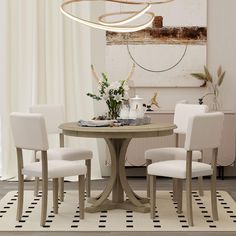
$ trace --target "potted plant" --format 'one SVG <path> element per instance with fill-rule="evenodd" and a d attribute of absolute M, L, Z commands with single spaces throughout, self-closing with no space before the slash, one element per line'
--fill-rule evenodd
<path fill-rule="evenodd" d="M 197 79 L 204 81 L 204 84 L 201 86 L 208 86 L 210 90 L 211 91 L 205 94 L 200 98 L 199 99 L 199 103 L 201 104 L 203 103 L 203 99 L 208 96 L 212 96 L 212 110 L 218 110 L 220 106 L 218 99 L 219 93 L 219 88 L 221 85 L 224 79 L 225 75 L 226 72 L 222 70 L 222 68 L 220 65 L 217 71 L 217 78 L 215 81 L 213 78 L 212 74 L 211 74 L 206 66 L 204 66 L 204 72 L 200 73 L 191 73 L 192 76 Z"/>

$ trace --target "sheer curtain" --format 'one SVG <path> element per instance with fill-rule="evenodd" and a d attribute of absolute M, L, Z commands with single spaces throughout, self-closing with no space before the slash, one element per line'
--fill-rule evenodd
<path fill-rule="evenodd" d="M 3 179 L 16 176 L 16 159 L 15 150 L 11 135 L 11 128 L 9 122 L 9 114 L 13 111 L 28 111 L 29 106 L 33 104 L 43 103 L 54 104 L 64 104 L 66 111 L 66 119 L 69 121 L 74 121 L 80 118 L 92 118 L 94 108 L 90 98 L 88 100 L 85 93 L 92 90 L 92 78 L 90 69 L 91 59 L 91 42 L 90 29 L 65 18 L 60 12 L 59 7 L 63 0 L 1 0 L 0 4 L 1 22 L 1 38 L 0 44 L 1 51 L 0 55 L 1 61 L 0 73 L 1 107 L 2 158 L 1 159 Z M 94 159 L 92 165 L 92 178 L 101 178 L 101 176 L 96 139 L 90 139 L 68 138 L 67 142 L 71 145 L 86 147 L 93 150 L 94 154 Z M 88 4 L 81 13 L 87 18 L 90 12 Z"/>

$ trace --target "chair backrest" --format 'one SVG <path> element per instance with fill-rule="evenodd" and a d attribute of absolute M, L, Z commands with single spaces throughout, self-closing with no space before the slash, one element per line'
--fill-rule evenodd
<path fill-rule="evenodd" d="M 185 142 L 185 149 L 188 150 L 202 150 L 208 148 L 215 148 L 219 147 L 221 139 L 221 135 L 223 127 L 224 114 L 221 112 L 215 112 L 211 113 L 207 113 L 190 117 L 189 119 Z"/>
<path fill-rule="evenodd" d="M 174 119 L 174 123 L 177 127 L 174 131 L 174 133 L 179 134 L 186 134 L 186 130 L 187 131 L 189 117 L 194 115 L 206 113 L 209 110 L 207 105 L 191 104 L 178 103 L 175 107 Z"/>
<path fill-rule="evenodd" d="M 46 151 L 48 148 L 48 142 L 46 128 L 45 121 L 44 117 L 40 114 L 36 114 L 24 113 L 13 112 L 10 116 L 13 136 L 14 141 L 17 148 L 27 149 L 32 150 L 39 150 Z"/>
<path fill-rule="evenodd" d="M 31 113 L 39 113 L 43 115 L 45 119 L 46 123 L 47 133 L 50 134 L 54 134 L 61 133 L 61 131 L 58 127 L 60 124 L 64 122 L 64 108 L 62 105 L 58 105 L 40 104 L 42 105 L 37 105 L 31 106 L 29 110 L 30 110 Z"/>

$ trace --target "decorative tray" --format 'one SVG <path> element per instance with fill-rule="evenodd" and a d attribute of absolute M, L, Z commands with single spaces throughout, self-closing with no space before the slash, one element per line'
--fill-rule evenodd
<path fill-rule="evenodd" d="M 93 127 L 100 127 L 117 126 L 135 126 L 149 124 L 151 123 L 151 117 L 149 116 L 145 116 L 142 118 L 130 119 L 126 119 L 108 120 L 79 120 L 78 123 L 80 126 Z"/>
<path fill-rule="evenodd" d="M 78 122 L 80 126 L 95 127 L 102 127 L 113 126 L 114 122 L 117 122 L 114 120 L 79 120 Z"/>
<path fill-rule="evenodd" d="M 117 122 L 121 124 L 122 125 L 135 126 L 149 124 L 151 123 L 151 117 L 149 116 L 144 116 L 143 118 L 129 119 L 117 119 Z"/>

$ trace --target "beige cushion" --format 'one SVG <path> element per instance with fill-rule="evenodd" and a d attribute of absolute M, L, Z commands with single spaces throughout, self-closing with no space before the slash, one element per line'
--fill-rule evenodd
<path fill-rule="evenodd" d="M 12 131 L 14 142 L 16 147 L 24 149 L 35 150 L 42 150 L 46 151 L 48 148 L 48 140 L 46 130 L 45 120 L 43 116 L 39 114 L 33 114 L 25 113 L 13 112 L 10 116 Z"/>
<path fill-rule="evenodd" d="M 174 133 L 182 134 L 186 134 L 188 125 L 188 121 L 190 117 L 195 115 L 202 114 L 208 112 L 208 107 L 207 105 L 191 104 L 183 104 L 179 103 L 175 105 L 174 119 L 174 123 L 177 127 L 174 131 Z"/>
<path fill-rule="evenodd" d="M 186 161 L 184 160 L 171 160 L 167 161 L 162 161 L 151 164 L 147 167 L 148 173 L 150 175 L 160 176 L 167 177 L 185 179 L 186 177 Z M 213 171 L 212 170 L 211 165 L 199 162 L 192 162 L 192 177 L 194 177 L 212 175 Z"/>
<path fill-rule="evenodd" d="M 52 148 L 48 149 L 47 153 L 48 155 L 48 160 L 65 160 L 70 161 L 83 160 L 87 160 L 92 159 L 93 155 L 93 152 L 89 150 L 81 148 L 75 148 L 66 147 L 62 148 Z M 41 159 L 41 152 L 37 152 L 37 156 L 36 157 L 38 160 Z"/>
<path fill-rule="evenodd" d="M 151 160 L 153 162 L 163 161 L 172 160 L 185 160 L 186 158 L 186 153 L 187 151 L 183 148 L 167 147 L 169 148 L 162 148 L 150 149 L 145 152 L 145 159 Z M 193 151 L 193 154 L 192 159 L 195 161 L 200 160 L 202 159 L 201 152 L 199 151 Z"/>
<path fill-rule="evenodd" d="M 81 161 L 76 161 L 70 162 L 72 161 L 56 160 L 52 160 L 48 161 L 48 178 L 55 178 L 72 176 L 81 175 L 85 175 L 87 170 L 86 165 Z M 40 162 L 36 162 L 25 165 L 25 166 L 22 170 L 22 174 L 29 176 L 42 177 L 42 163 Z"/>
<path fill-rule="evenodd" d="M 224 117 L 224 113 L 220 112 L 212 112 L 203 114 L 199 115 L 196 115 L 189 118 L 188 127 L 186 134 L 185 142 L 184 147 L 187 150 L 199 150 L 219 147 L 221 143 L 221 136 L 223 127 Z"/>

